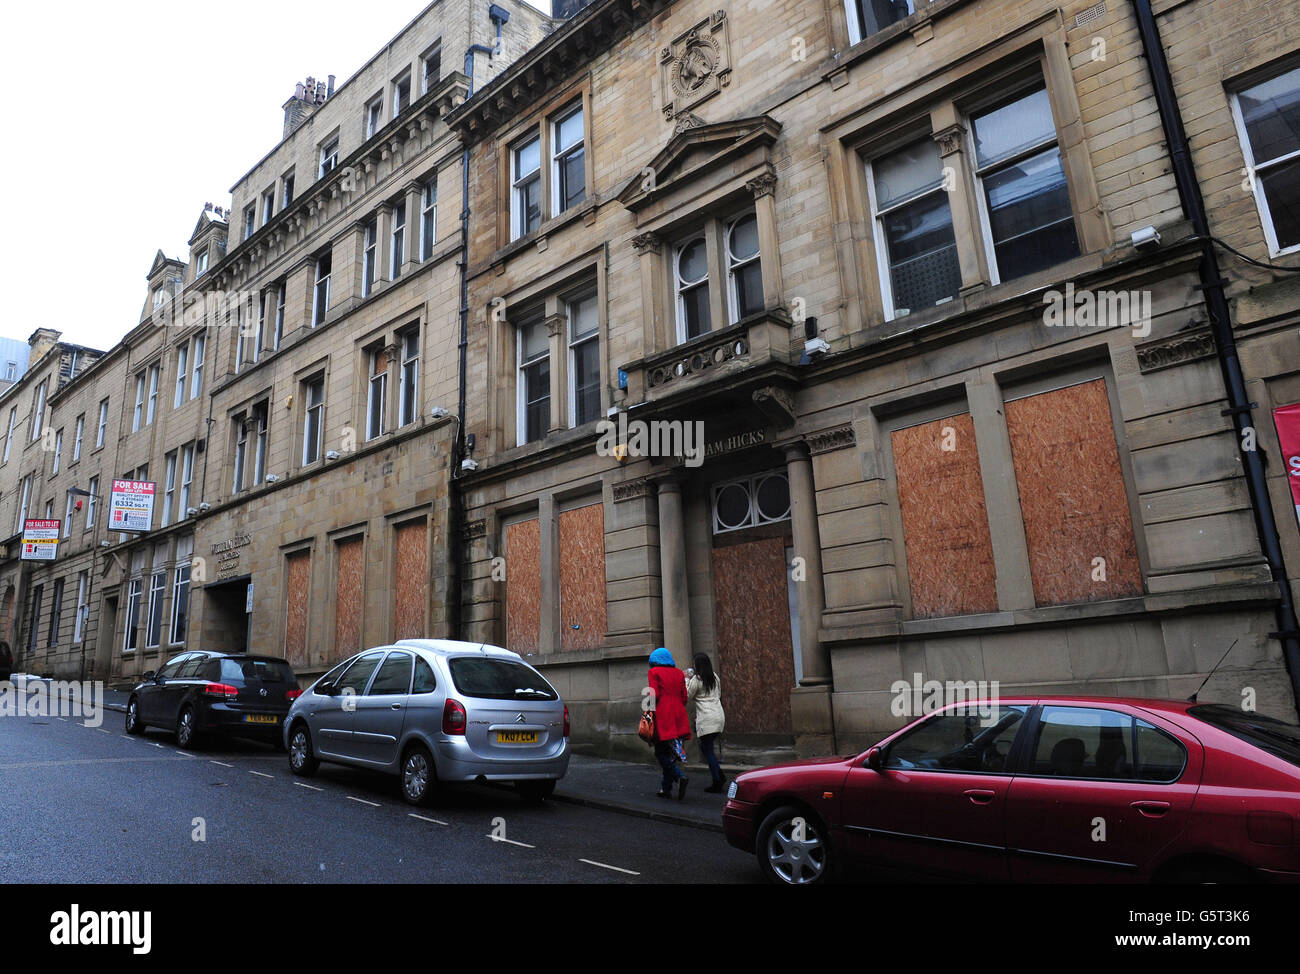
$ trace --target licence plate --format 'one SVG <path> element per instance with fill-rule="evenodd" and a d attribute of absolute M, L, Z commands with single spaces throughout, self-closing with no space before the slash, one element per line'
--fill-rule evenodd
<path fill-rule="evenodd" d="M 245 714 L 243 719 L 245 723 L 268 724 L 278 724 L 278 717 L 273 715 Z"/>
<path fill-rule="evenodd" d="M 497 737 L 498 743 L 526 743 L 533 744 L 538 742 L 538 732 L 533 732 L 497 731 Z"/>

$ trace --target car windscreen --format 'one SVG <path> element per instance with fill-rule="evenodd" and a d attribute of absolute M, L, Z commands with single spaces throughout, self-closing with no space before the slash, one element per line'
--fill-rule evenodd
<path fill-rule="evenodd" d="M 1295 765 L 1300 766 L 1300 727 L 1273 718 L 1223 705 L 1209 704 L 1189 708 L 1188 714 L 1260 749 Z"/>
<path fill-rule="evenodd" d="M 238 681 L 259 680 L 264 683 L 277 684 L 295 684 L 296 679 L 288 663 L 280 660 L 227 658 L 221 660 L 221 680 L 226 681 Z"/>
<path fill-rule="evenodd" d="M 475 698 L 521 700 L 556 700 L 559 696 L 540 674 L 520 662 L 486 657 L 459 657 L 451 659 L 449 664 L 453 682 L 460 693 Z"/>

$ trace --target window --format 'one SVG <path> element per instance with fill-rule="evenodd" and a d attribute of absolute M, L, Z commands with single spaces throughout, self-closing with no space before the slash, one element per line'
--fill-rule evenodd
<path fill-rule="evenodd" d="M 55 438 L 54 450 L 52 460 L 52 468 L 51 472 L 53 476 L 58 473 L 60 469 L 63 438 L 63 429 L 57 431 Z"/>
<path fill-rule="evenodd" d="M 423 658 L 416 656 L 415 661 L 414 678 L 411 693 L 416 694 L 435 692 L 437 686 L 436 677 L 432 668 Z"/>
<path fill-rule="evenodd" d="M 331 172 L 338 164 L 339 141 L 337 136 L 322 144 L 320 151 L 320 165 L 318 178 L 323 177 Z"/>
<path fill-rule="evenodd" d="M 53 520 L 53 500 L 51 499 L 46 502 L 43 516 L 45 520 Z"/>
<path fill-rule="evenodd" d="M 249 239 L 255 231 L 256 227 L 256 208 L 255 204 L 249 204 L 244 211 L 244 240 Z"/>
<path fill-rule="evenodd" d="M 89 497 L 87 499 L 87 512 L 85 526 L 86 530 L 93 529 L 95 522 L 96 506 L 99 493 L 98 489 L 99 483 L 99 476 L 94 476 L 89 479 L 88 486 Z"/>
<path fill-rule="evenodd" d="M 390 265 L 390 280 L 396 280 L 400 277 L 401 267 L 405 259 L 406 215 L 406 206 L 404 201 L 394 206 L 391 212 L 392 228 L 391 232 Z"/>
<path fill-rule="evenodd" d="M 427 260 L 432 256 L 436 235 L 437 201 L 437 180 L 435 175 L 424 185 L 421 212 L 421 247 L 420 260 Z"/>
<path fill-rule="evenodd" d="M 887 747 L 883 762 L 884 767 L 908 770 L 932 770 L 945 772 L 1002 773 L 1006 770 L 1006 759 L 1028 707 L 987 705 L 978 708 L 959 707 L 941 712 L 895 740 Z"/>
<path fill-rule="evenodd" d="M 177 520 L 189 516 L 189 511 L 194 468 L 194 457 L 195 449 L 194 444 L 187 444 L 181 448 L 181 472 L 179 501 L 177 511 Z"/>
<path fill-rule="evenodd" d="M 136 432 L 141 428 L 142 424 L 144 409 L 146 382 L 146 375 L 143 371 L 137 377 L 136 401 L 133 413 L 132 432 Z"/>
<path fill-rule="evenodd" d="M 206 249 L 196 255 L 195 260 L 196 272 L 195 277 L 197 278 L 203 275 L 207 271 L 208 267 L 209 255 Z"/>
<path fill-rule="evenodd" d="M 54 647 L 58 644 L 61 621 L 61 613 L 65 582 L 62 577 L 54 581 L 47 639 L 47 647 Z"/>
<path fill-rule="evenodd" d="M 152 424 L 155 416 L 160 376 L 160 365 L 156 364 L 150 367 L 148 371 L 148 385 L 149 391 L 147 408 L 146 425 Z"/>
<path fill-rule="evenodd" d="M 39 618 L 41 607 L 43 603 L 43 584 L 34 586 L 33 593 L 31 611 L 29 622 L 27 641 L 27 649 L 29 653 L 35 650 L 37 642 L 37 635 L 39 624 Z"/>
<path fill-rule="evenodd" d="M 274 213 L 274 202 L 275 200 L 274 187 L 266 189 L 262 196 L 262 225 L 269 223 Z"/>
<path fill-rule="evenodd" d="M 733 323 L 765 309 L 764 301 L 757 216 L 751 212 L 735 218 L 726 224 L 724 230 L 728 271 L 730 319 Z"/>
<path fill-rule="evenodd" d="M 401 369 L 399 387 L 399 426 L 405 426 L 415 421 L 419 414 L 418 386 L 419 382 L 419 328 L 413 328 L 399 335 L 401 351 Z"/>
<path fill-rule="evenodd" d="M 335 683 L 335 688 L 342 692 L 348 690 L 357 695 L 363 694 L 375 669 L 386 654 L 382 651 L 373 651 L 363 655 L 352 664 Z"/>
<path fill-rule="evenodd" d="M 713 530 L 715 534 L 789 520 L 791 515 L 789 486 L 786 474 L 781 471 L 773 471 L 726 483 L 715 485 L 712 489 Z"/>
<path fill-rule="evenodd" d="M 701 235 L 685 242 L 675 249 L 674 266 L 677 300 L 677 325 L 679 342 L 685 342 L 705 334 L 711 330 L 707 248 L 705 237 Z"/>
<path fill-rule="evenodd" d="M 938 145 L 928 136 L 870 163 L 869 182 L 886 313 L 890 319 L 952 300 L 960 290 L 961 278 L 951 212 Z"/>
<path fill-rule="evenodd" d="M 5 377 L 6 381 L 14 381 L 17 377 L 17 362 L 13 361 L 8 361 L 6 367 L 6 372 Z M 158 302 L 155 300 L 155 307 Z"/>
<path fill-rule="evenodd" d="M 364 232 L 363 269 L 362 296 L 367 297 L 371 294 L 376 277 L 377 241 L 377 221 L 373 219 L 366 224 Z"/>
<path fill-rule="evenodd" d="M 31 499 L 32 481 L 32 475 L 28 474 L 22 481 L 21 501 L 17 513 L 17 519 L 14 531 L 15 535 L 24 531 Z"/>
<path fill-rule="evenodd" d="M 306 406 L 304 424 L 303 447 L 303 464 L 307 465 L 320 459 L 323 439 L 324 377 L 323 376 L 310 381 L 306 384 L 305 397 Z"/>
<path fill-rule="evenodd" d="M 155 648 L 160 644 L 162 615 L 162 602 L 165 585 L 165 571 L 157 571 L 152 574 L 151 578 L 147 621 L 146 648 Z"/>
<path fill-rule="evenodd" d="M 374 136 L 383 126 L 383 100 L 381 95 L 372 100 L 366 107 L 365 138 L 368 139 Z"/>
<path fill-rule="evenodd" d="M 177 451 L 172 451 L 165 456 L 165 487 L 163 508 L 161 513 L 160 526 L 165 528 L 171 521 L 175 497 L 177 465 Z"/>
<path fill-rule="evenodd" d="M 1022 92 L 972 117 L 971 127 L 977 180 L 981 188 L 981 214 L 993 283 L 1029 274 L 1077 256 L 1080 251 L 1067 185 L 1046 88 L 1039 79 L 1031 91 Z"/>
<path fill-rule="evenodd" d="M 281 177 L 281 210 L 288 208 L 294 197 L 294 170 L 290 170 Z"/>
<path fill-rule="evenodd" d="M 126 626 L 124 635 L 123 652 L 133 652 L 138 649 L 138 628 L 140 616 L 142 592 L 142 579 L 137 577 L 130 580 L 126 617 Z"/>
<path fill-rule="evenodd" d="M 846 7 L 850 40 L 850 44 L 855 44 L 913 13 L 916 5 L 916 0 L 848 0 Z"/>
<path fill-rule="evenodd" d="M 313 302 L 312 326 L 315 327 L 323 322 L 328 311 L 332 260 L 331 254 L 327 253 L 316 261 L 316 279 Z"/>
<path fill-rule="evenodd" d="M 1097 708 L 1046 706 L 1040 715 L 1030 774 L 1087 779 L 1136 780 L 1168 783 L 1179 780 L 1186 762 L 1186 754 L 1182 744 L 1149 723 L 1120 712 Z"/>
<path fill-rule="evenodd" d="M 177 352 L 177 366 L 176 381 L 174 393 L 174 408 L 179 408 L 185 400 L 185 393 L 188 377 L 188 342 L 178 347 Z"/>
<path fill-rule="evenodd" d="M 1237 129 L 1271 256 L 1300 250 L 1300 66 L 1279 76 L 1233 94 L 1232 103 Z"/>
<path fill-rule="evenodd" d="M 200 334 L 194 338 L 193 362 L 190 392 L 190 398 L 194 399 L 200 394 L 206 346 L 206 335 Z"/>
<path fill-rule="evenodd" d="M 187 556 L 185 563 L 176 565 L 173 573 L 172 614 L 170 636 L 170 642 L 174 645 L 185 641 L 188 624 L 188 601 L 191 567 Z"/>
<path fill-rule="evenodd" d="M 411 99 L 411 77 L 409 71 L 393 82 L 392 109 L 392 118 L 396 118 L 409 107 Z"/>
<path fill-rule="evenodd" d="M 4 449 L 3 457 L 3 461 L 7 462 L 10 456 L 11 447 L 16 420 L 16 407 L 12 407 L 11 409 Z"/>
<path fill-rule="evenodd" d="M 367 696 L 384 695 L 406 695 L 410 690 L 413 665 L 413 656 L 405 652 L 390 652 L 373 679 L 367 692 Z"/>
<path fill-rule="evenodd" d="M 526 235 L 541 225 L 541 162 L 540 139 L 535 137 L 512 151 L 512 239 Z"/>
<path fill-rule="evenodd" d="M 539 312 L 530 320 L 526 320 L 518 329 L 518 444 L 523 445 L 544 438 L 550 428 L 550 377 L 549 338 L 544 317 Z"/>
<path fill-rule="evenodd" d="M 274 350 L 279 350 L 283 338 L 285 302 L 286 296 L 286 282 L 282 281 L 278 287 L 274 329 Z"/>
<path fill-rule="evenodd" d="M 240 413 L 233 418 L 233 422 L 235 437 L 235 446 L 233 456 L 233 474 L 232 493 L 237 494 L 246 487 L 244 480 L 247 452 L 247 444 L 249 421 L 244 413 Z"/>
<path fill-rule="evenodd" d="M 75 500 L 72 494 L 67 493 L 65 503 L 65 514 L 63 524 L 62 537 L 66 539 L 71 536 L 72 523 L 72 519 L 75 508 Z"/>
<path fill-rule="evenodd" d="M 582 107 L 580 103 L 577 108 L 553 122 L 552 143 L 552 153 L 553 215 L 557 215 L 585 201 L 585 149 Z"/>
<path fill-rule="evenodd" d="M 103 399 L 99 405 L 99 410 L 96 441 L 96 448 L 103 447 L 105 443 L 109 401 L 108 399 Z"/>
<path fill-rule="evenodd" d="M 265 481 L 267 456 L 269 404 L 264 402 L 253 407 L 253 423 L 256 440 L 255 442 L 253 472 L 253 485 L 261 484 Z"/>
<path fill-rule="evenodd" d="M 441 53 L 440 42 L 428 50 L 421 58 L 421 93 L 425 94 L 436 87 L 441 71 L 440 67 Z"/>
<path fill-rule="evenodd" d="M 569 341 L 569 420 L 571 426 L 578 426 L 597 420 L 600 416 L 601 397 L 600 393 L 599 330 L 596 292 L 567 301 Z"/>
<path fill-rule="evenodd" d="M 34 441 L 40 438 L 42 432 L 48 379 L 43 379 L 37 386 L 34 393 L 30 427 L 30 440 Z"/>
<path fill-rule="evenodd" d="M 84 414 L 80 414 L 76 419 L 75 428 L 72 462 L 75 463 L 80 459 L 82 448 L 84 424 Z"/>
<path fill-rule="evenodd" d="M 88 602 L 89 572 L 83 571 L 78 574 L 78 585 L 76 609 L 76 614 L 74 620 L 74 628 L 73 643 L 82 643 L 86 618 L 88 611 Z"/>
<path fill-rule="evenodd" d="M 385 421 L 385 405 L 387 393 L 387 363 L 383 348 L 376 348 L 368 354 L 369 367 L 366 436 L 367 440 L 376 438 L 384 432 Z"/>

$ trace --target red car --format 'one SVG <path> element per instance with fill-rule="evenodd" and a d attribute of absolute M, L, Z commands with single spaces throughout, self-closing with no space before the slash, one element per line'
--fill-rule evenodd
<path fill-rule="evenodd" d="M 1300 727 L 1224 705 L 1121 698 L 1073 697 L 1004 699 L 951 705 L 913 722 L 857 757 L 808 760 L 746 773 L 732 781 L 722 816 L 728 843 L 756 855 L 763 875 L 771 881 L 795 886 L 821 882 L 849 863 L 984 881 L 1043 882 L 1300 882 Z"/>

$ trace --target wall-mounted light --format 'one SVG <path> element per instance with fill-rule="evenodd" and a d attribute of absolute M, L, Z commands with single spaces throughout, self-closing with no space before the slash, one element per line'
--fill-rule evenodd
<path fill-rule="evenodd" d="M 462 460 L 461 466 L 461 470 L 465 472 L 475 472 L 478 468 L 478 462 L 471 458 L 466 458 Z"/>
<path fill-rule="evenodd" d="M 188 507 L 186 510 L 186 516 L 192 517 L 198 514 L 198 510 L 194 507 Z"/>
<path fill-rule="evenodd" d="M 1161 240 L 1161 236 L 1158 230 L 1153 226 L 1148 226 L 1132 232 L 1131 238 L 1134 248 L 1140 251 L 1151 251 L 1159 247 Z"/>

